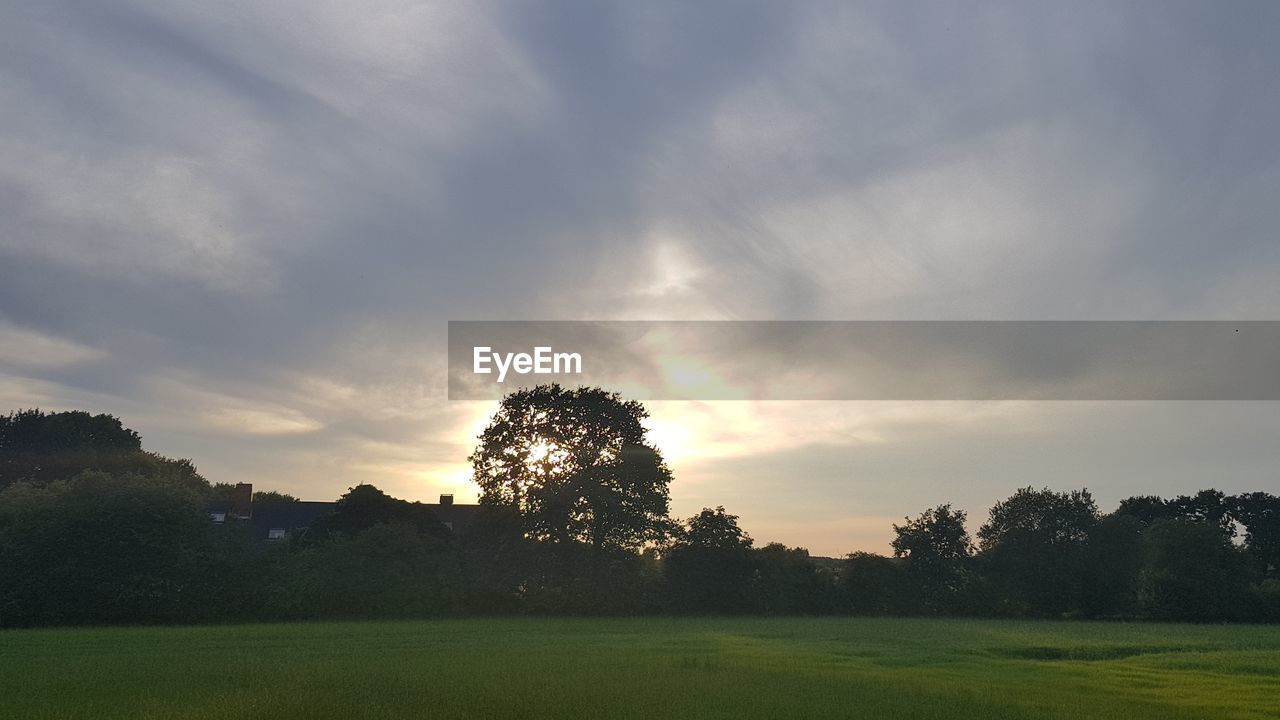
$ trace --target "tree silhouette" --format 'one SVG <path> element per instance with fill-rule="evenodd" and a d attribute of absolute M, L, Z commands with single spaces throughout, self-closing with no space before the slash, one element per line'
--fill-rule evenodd
<path fill-rule="evenodd" d="M 1265 575 L 1275 575 L 1280 573 L 1280 498 L 1264 492 L 1253 492 L 1237 495 L 1229 500 L 1232 504 L 1232 516 L 1245 527 L 1245 546 L 1255 561 L 1258 570 Z"/>
<path fill-rule="evenodd" d="M 1157 619 L 1181 621 L 1209 621 L 1237 619 L 1243 609 L 1242 599 L 1247 591 L 1247 575 L 1240 570 L 1244 562 L 1240 552 L 1214 523 L 1183 518 L 1155 521 L 1144 537 L 1144 563 L 1138 578 L 1138 603 L 1149 616 Z"/>
<path fill-rule="evenodd" d="M 930 612 L 951 612 L 957 610 L 956 604 L 969 582 L 969 562 L 974 548 L 965 525 L 966 515 L 963 510 L 953 510 L 948 503 L 924 512 L 914 520 L 907 518 L 903 525 L 893 525 L 896 536 L 892 543 L 895 557 L 906 558 L 908 574 L 918 586 L 922 603 Z"/>
<path fill-rule="evenodd" d="M 555 383 L 521 390 L 505 396 L 471 456 L 475 482 L 481 487 L 481 504 L 513 507 L 520 515 L 525 533 L 531 538 L 556 542 L 584 542 L 598 550 L 613 548 L 636 548 L 665 536 L 670 526 L 668 488 L 672 477 L 658 450 L 646 442 L 642 422 L 648 415 L 642 405 L 598 388 L 565 389 Z"/>
<path fill-rule="evenodd" d="M 751 585 L 755 568 L 752 555 L 753 539 L 738 526 L 738 516 L 727 513 L 722 505 L 714 509 L 706 508 L 688 520 L 686 528 L 682 529 L 677 540 L 667 551 L 664 558 L 667 579 L 678 609 L 696 612 L 747 612 L 752 606 Z"/>
<path fill-rule="evenodd" d="M 860 615 L 882 615 L 911 612 L 919 609 L 918 597 L 912 589 L 902 560 L 867 552 L 854 552 L 843 560 L 839 578 L 839 588 L 845 610 Z"/>
<path fill-rule="evenodd" d="M 1025 487 L 992 507 L 989 519 L 978 531 L 986 573 L 1001 591 L 1009 610 L 1016 614 L 1055 615 L 1079 609 L 1085 581 L 1087 544 L 1091 533 L 1098 522 L 1098 509 L 1088 489 L 1068 492 L 1056 492 Z"/>
<path fill-rule="evenodd" d="M 189 460 L 172 459 L 142 449 L 139 434 L 123 425 L 120 419 L 108 414 L 93 415 L 83 411 L 45 413 L 37 408 L 0 415 L 0 489 L 18 481 L 42 484 L 60 480 L 69 480 L 87 469 L 119 475 L 166 476 L 195 490 L 207 490 L 208 484 Z"/>
<path fill-rule="evenodd" d="M 441 539 L 448 538 L 452 534 L 440 521 L 432 509 L 419 502 L 411 502 L 391 497 L 373 485 L 361 484 L 349 489 L 347 493 L 339 498 L 332 513 L 316 519 L 310 527 L 308 534 L 314 540 L 324 540 L 336 532 L 352 537 L 380 524 L 399 523 L 413 528 L 421 535 Z"/>

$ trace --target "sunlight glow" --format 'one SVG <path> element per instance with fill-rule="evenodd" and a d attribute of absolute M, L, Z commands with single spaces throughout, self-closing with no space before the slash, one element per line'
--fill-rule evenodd
<path fill-rule="evenodd" d="M 551 453 L 554 446 L 545 441 L 540 441 L 529 448 L 528 463 L 539 463 Z"/>

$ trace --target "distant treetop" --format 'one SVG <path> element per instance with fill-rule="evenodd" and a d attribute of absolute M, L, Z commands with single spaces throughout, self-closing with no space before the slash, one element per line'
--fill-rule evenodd
<path fill-rule="evenodd" d="M 123 425 L 120 419 L 112 415 L 73 411 L 47 413 L 37 408 L 0 415 L 0 489 L 18 481 L 42 484 L 60 480 L 69 480 L 84 471 L 97 471 L 115 475 L 164 476 L 195 489 L 207 490 L 208 485 L 189 460 L 173 459 L 142 450 L 140 434 Z"/>
<path fill-rule="evenodd" d="M 46 413 L 39 409 L 17 410 L 6 416 L 0 416 L 0 453 L 32 453 L 87 449 L 141 450 L 141 440 L 138 433 L 124 426 L 119 418 L 108 414 L 93 415 L 84 411 L 73 411 Z"/>

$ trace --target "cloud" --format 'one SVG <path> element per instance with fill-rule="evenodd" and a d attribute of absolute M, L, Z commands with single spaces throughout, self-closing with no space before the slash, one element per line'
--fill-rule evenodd
<path fill-rule="evenodd" d="M 1280 157 L 1272 134 L 1280 122 L 1275 8 L 1134 2 L 1126 5 L 932 5 L 596 3 L 584 6 L 375 2 L 80 3 L 54 0 L 8 7 L 0 41 L 0 285 L 1 401 L 117 412 L 160 452 L 192 456 L 213 480 L 251 480 L 313 497 L 330 497 L 357 481 L 376 481 L 409 498 L 457 488 L 482 407 L 444 400 L 445 322 L 450 319 L 1274 319 Z M 771 454 L 806 447 L 811 411 L 763 407 L 720 428 L 687 409 L 700 446 L 726 463 L 764 442 Z M 944 447 L 953 418 L 942 412 L 911 430 L 883 416 L 815 434 L 855 455 L 865 447 Z M 728 475 L 682 473 L 677 484 L 727 503 L 740 484 L 788 497 L 764 469 L 743 461 Z M 836 467 L 814 460 L 812 493 L 830 505 L 859 506 L 863 490 L 842 485 Z M 1275 452 L 1259 441 L 1220 459 L 1222 475 L 1248 474 Z M 801 511 L 789 502 L 748 511 L 764 527 Z M 1008 491 L 1006 477 L 972 477 L 976 498 Z M 1170 467 L 1153 449 L 1144 476 L 1164 476 Z M 990 435 L 1016 449 L 1025 439 L 1013 428 Z M 1134 430 L 1154 444 L 1162 431 L 1154 423 Z"/>
<path fill-rule="evenodd" d="M 104 358 L 105 354 L 99 350 L 28 329 L 8 325 L 0 324 L 0 366 L 13 366 L 31 368 L 57 368 L 84 363 Z"/>

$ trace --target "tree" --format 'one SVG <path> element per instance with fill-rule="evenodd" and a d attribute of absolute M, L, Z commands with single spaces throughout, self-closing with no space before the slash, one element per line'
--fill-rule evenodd
<path fill-rule="evenodd" d="M 739 613 L 749 610 L 753 605 L 751 593 L 754 570 L 751 551 L 753 540 L 738 525 L 738 516 L 726 513 L 723 507 L 705 508 L 687 522 L 687 527 L 664 555 L 665 574 L 678 608 L 686 611 Z"/>
<path fill-rule="evenodd" d="M 1121 501 L 1117 514 L 1129 515 L 1138 519 L 1146 527 L 1158 520 L 1167 519 L 1182 519 L 1192 522 L 1206 522 L 1217 527 L 1228 537 L 1234 537 L 1236 533 L 1234 524 L 1235 498 L 1227 496 L 1216 488 L 1198 491 L 1194 496 L 1182 495 L 1170 500 L 1165 500 L 1157 496 L 1134 496 Z"/>
<path fill-rule="evenodd" d="M 918 598 L 914 596 L 902 560 L 865 552 L 857 552 L 849 555 L 843 562 L 840 577 L 840 586 L 847 610 L 858 615 L 876 615 L 905 614 L 917 611 L 919 607 Z"/>
<path fill-rule="evenodd" d="M 0 488 L 20 481 L 40 484 L 70 479 L 84 471 L 91 470 L 117 475 L 164 476 L 198 490 L 208 490 L 208 484 L 189 460 L 174 460 L 142 449 L 138 433 L 124 426 L 118 418 L 107 414 L 92 415 L 83 411 L 48 413 L 35 409 L 22 410 L 0 417 Z"/>
<path fill-rule="evenodd" d="M 1240 553 L 1214 523 L 1176 518 L 1154 522 L 1145 532 L 1143 540 L 1144 560 L 1138 583 L 1139 607 L 1155 619 L 1181 621 L 1204 621 L 1237 619 L 1246 613 L 1247 576 L 1243 571 Z"/>
<path fill-rule="evenodd" d="M 806 548 L 789 548 L 780 543 L 770 543 L 754 551 L 753 564 L 755 569 L 753 591 L 757 611 L 769 614 L 812 614 L 824 610 L 830 584 L 819 571 Z"/>
<path fill-rule="evenodd" d="M 1146 496 L 1134 496 L 1122 500 L 1115 514 L 1133 517 L 1143 526 L 1148 526 L 1156 520 L 1168 518 L 1173 516 L 1173 512 L 1169 507 L 1167 502 L 1158 496 L 1150 495 Z"/>
<path fill-rule="evenodd" d="M 361 484 L 352 488 L 338 500 L 333 513 L 317 519 L 309 529 L 308 536 L 317 540 L 323 540 L 336 532 L 352 537 L 379 524 L 398 523 L 413 527 L 418 533 L 440 539 L 446 539 L 451 534 L 439 520 L 432 509 L 423 504 L 391 497 L 373 485 Z"/>
<path fill-rule="evenodd" d="M 290 494 L 270 490 L 266 491 L 257 491 L 252 494 L 252 503 L 281 503 L 283 504 L 299 502 L 298 498 Z"/>
<path fill-rule="evenodd" d="M 92 415 L 83 411 L 46 413 L 38 409 L 16 411 L 0 418 L 0 451 L 9 452 L 50 453 L 89 448 L 101 450 L 141 450 L 141 441 L 138 433 L 125 427 L 119 419 L 109 414 Z"/>
<path fill-rule="evenodd" d="M 646 442 L 642 422 L 648 414 L 638 402 L 622 400 L 619 395 L 596 388 L 566 389 L 552 383 L 507 394 L 480 438 L 479 446 L 471 456 L 475 481 L 482 489 L 480 504 L 511 506 L 517 510 L 529 537 L 556 542 L 583 542 L 598 550 L 616 548 L 638 549 L 648 542 L 662 539 L 670 531 L 668 488 L 672 477 L 658 450 Z"/>
<path fill-rule="evenodd" d="M 1232 516 L 1245 527 L 1245 545 L 1259 572 L 1265 575 L 1274 576 L 1280 573 L 1280 498 L 1264 492 L 1255 492 L 1238 495 L 1229 499 Z"/>
<path fill-rule="evenodd" d="M 1171 516 L 1194 522 L 1203 522 L 1216 527 L 1228 538 L 1235 538 L 1236 531 L 1231 512 L 1232 504 L 1229 498 L 1221 491 L 1214 489 L 1200 490 L 1195 496 L 1180 496 L 1168 502 Z"/>
<path fill-rule="evenodd" d="M 1097 506 L 1087 489 L 1061 493 L 1027 487 L 1018 490 L 1008 499 L 997 503 L 991 510 L 989 519 L 978 531 L 984 569 L 1005 603 L 1005 610 L 1018 614 L 1056 615 L 1080 609 L 1084 581 L 1086 548 L 1090 534 L 1098 521 Z"/>
<path fill-rule="evenodd" d="M 729 551 L 739 551 L 751 549 L 755 541 L 738 525 L 739 516 L 727 513 L 722 505 L 714 509 L 706 508 L 688 520 L 678 544 L 706 549 Z"/>
<path fill-rule="evenodd" d="M 524 536 L 520 517 L 511 506 L 479 506 L 474 516 L 459 537 L 459 549 L 465 580 L 468 606 L 481 613 L 508 613 L 516 611 L 530 588 L 530 569 L 537 561 L 537 546 Z"/>
<path fill-rule="evenodd" d="M 281 594 L 285 616 L 309 618 L 430 616 L 448 612 L 456 607 L 461 596 L 461 575 L 456 555 L 445 551 L 440 540 L 424 534 L 411 522 L 377 522 L 350 535 L 343 534 L 330 537 L 327 542 L 299 549 L 286 563 Z"/>
<path fill-rule="evenodd" d="M 1129 617 L 1136 613 L 1136 583 L 1142 560 L 1142 541 L 1143 523 L 1133 515 L 1116 513 L 1102 518 L 1090 532 L 1085 553 L 1083 585 L 1081 607 L 1085 614 L 1094 617 Z"/>
<path fill-rule="evenodd" d="M 918 590 L 921 606 L 931 613 L 957 612 L 964 592 L 970 581 L 970 562 L 973 546 L 965 525 L 966 513 L 960 510 L 953 510 L 948 503 L 924 512 L 915 519 L 905 518 L 905 524 L 892 526 L 896 536 L 892 542 L 895 557 L 905 559 L 908 575 Z"/>
<path fill-rule="evenodd" d="M 213 529 L 198 492 L 158 477 L 114 476 L 90 470 L 68 481 L 56 481 L 43 485 L 16 483 L 0 491 L 0 625 L 32 625 L 102 623 L 174 622 L 196 616 L 210 600 L 205 572 L 213 545 Z"/>

